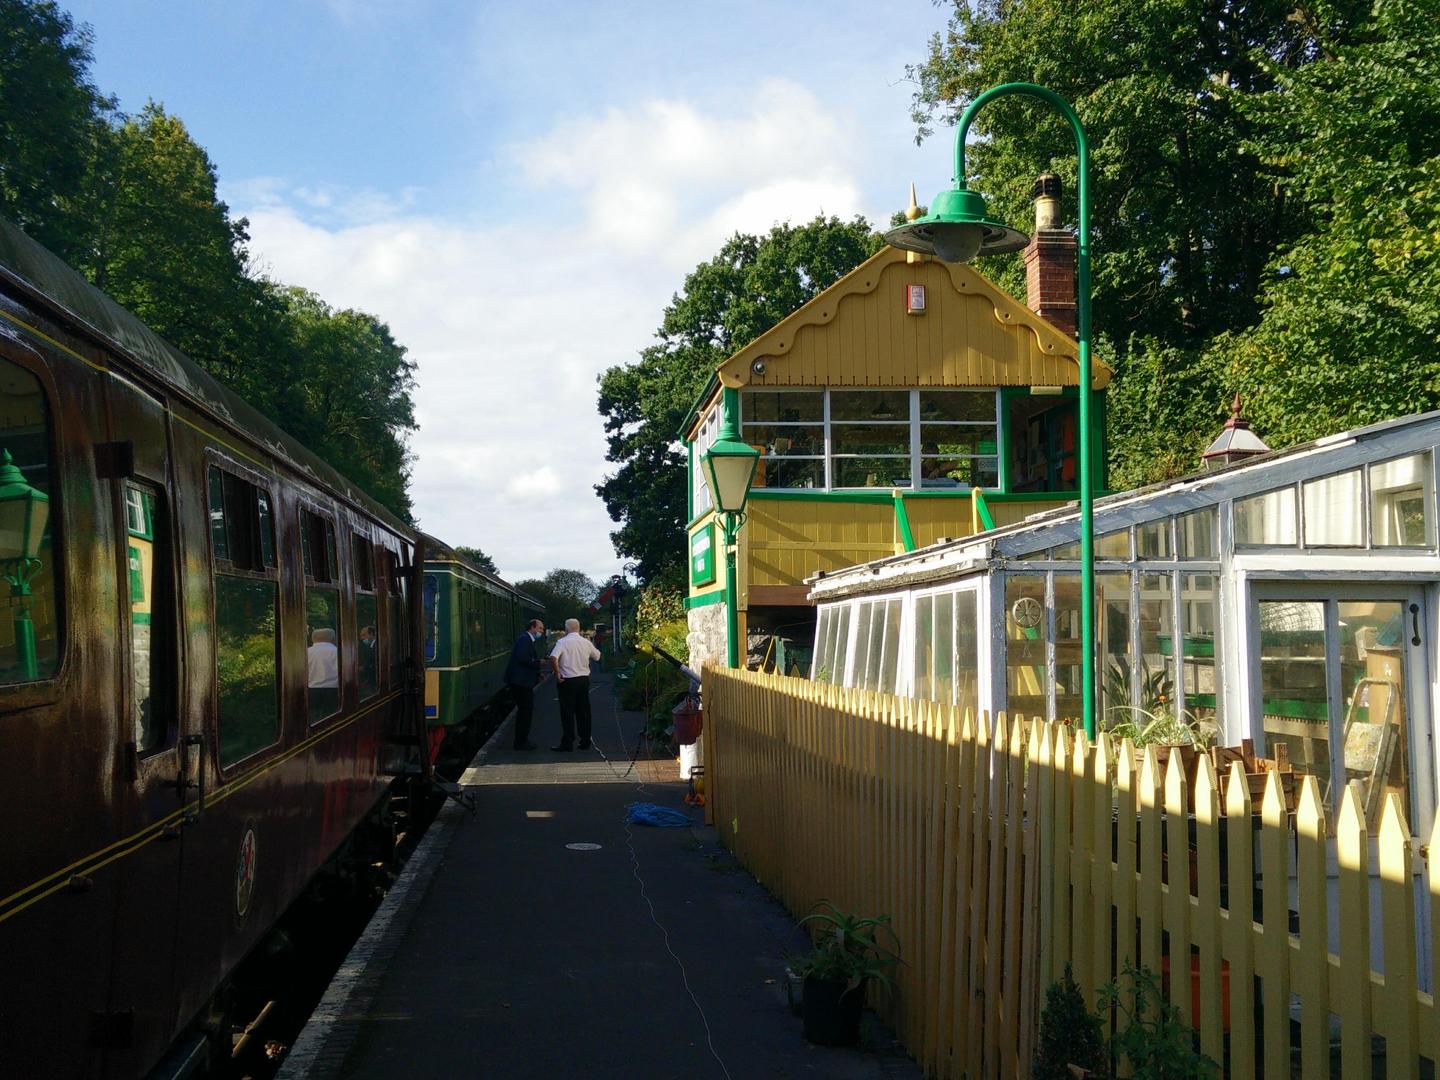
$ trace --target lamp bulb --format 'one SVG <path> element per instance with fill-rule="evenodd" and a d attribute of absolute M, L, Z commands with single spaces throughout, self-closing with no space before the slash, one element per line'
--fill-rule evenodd
<path fill-rule="evenodd" d="M 942 261 L 950 263 L 969 263 L 979 254 L 984 236 L 983 227 L 970 223 L 961 224 L 947 223 L 936 228 L 933 234 L 933 245 L 935 253 Z"/>

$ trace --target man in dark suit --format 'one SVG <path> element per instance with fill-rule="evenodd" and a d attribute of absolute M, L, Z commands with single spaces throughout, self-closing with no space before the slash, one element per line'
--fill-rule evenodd
<path fill-rule="evenodd" d="M 509 688 L 516 706 L 516 714 L 513 745 L 515 750 L 532 751 L 537 748 L 529 739 L 533 710 L 534 688 L 542 679 L 545 666 L 536 647 L 536 641 L 544 636 L 545 630 L 542 619 L 532 619 L 522 634 L 517 637 L 512 647 L 512 652 L 503 678 Z"/>

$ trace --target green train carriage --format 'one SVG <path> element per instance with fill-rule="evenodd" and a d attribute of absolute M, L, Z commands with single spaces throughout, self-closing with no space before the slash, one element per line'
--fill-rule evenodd
<path fill-rule="evenodd" d="M 441 542 L 427 537 L 423 589 L 425 684 L 425 714 L 432 756 L 469 758 L 481 740 L 508 711 L 511 704 L 502 679 L 513 642 L 530 619 L 544 616 L 541 604 L 494 575 L 485 572 Z"/>

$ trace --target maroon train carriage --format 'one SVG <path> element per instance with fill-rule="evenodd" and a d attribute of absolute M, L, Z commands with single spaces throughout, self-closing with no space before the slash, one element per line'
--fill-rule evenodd
<path fill-rule="evenodd" d="M 0 857 L 0 1076 L 137 1077 L 216 1030 L 217 989 L 385 796 L 396 756 L 420 737 L 419 537 L 8 222 L 0 221 L 0 632 L 0 742 L 7 765 L 7 816 Z"/>

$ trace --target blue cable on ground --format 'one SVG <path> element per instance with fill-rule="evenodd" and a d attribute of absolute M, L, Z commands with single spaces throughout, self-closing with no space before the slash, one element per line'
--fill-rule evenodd
<path fill-rule="evenodd" d="M 628 804 L 627 822 L 657 827 L 687 827 L 694 824 L 693 818 L 681 811 L 651 803 L 638 803 Z"/>

